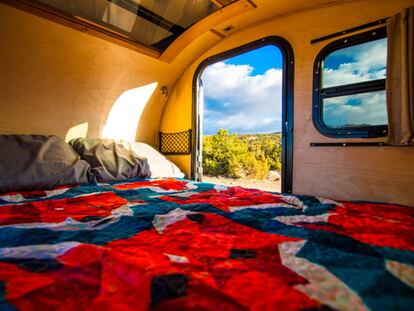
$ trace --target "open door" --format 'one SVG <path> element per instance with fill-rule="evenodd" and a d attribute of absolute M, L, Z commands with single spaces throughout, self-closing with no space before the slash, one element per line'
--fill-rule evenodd
<path fill-rule="evenodd" d="M 194 147 L 192 157 L 192 178 L 201 182 L 203 175 L 203 133 L 211 131 L 208 122 L 206 128 L 203 129 L 203 118 L 205 110 L 205 105 L 209 106 L 209 102 L 204 100 L 211 88 L 208 83 L 204 86 L 202 80 L 203 74 L 210 65 L 217 64 L 223 65 L 226 61 L 239 58 L 244 55 L 250 55 L 256 62 L 260 56 L 251 52 L 269 46 L 275 46 L 280 53 L 281 81 L 279 93 L 282 95 L 278 97 L 276 104 L 281 106 L 277 132 L 265 134 L 266 138 L 273 137 L 280 139 L 281 145 L 281 149 L 278 156 L 281 163 L 281 191 L 287 193 L 292 193 L 293 147 L 293 52 L 288 42 L 281 38 L 277 37 L 268 37 L 218 55 L 209 58 L 202 62 L 196 71 L 193 82 L 193 127 L 195 131 L 194 140 Z M 256 135 L 244 135 L 239 135 L 245 142 L 249 140 L 257 139 Z M 273 97 L 268 101 L 271 105 L 275 104 Z M 234 131 L 231 135 L 233 140 L 235 135 Z M 209 172 L 209 166 L 205 171 Z M 221 119 L 219 123 L 223 123 Z"/>

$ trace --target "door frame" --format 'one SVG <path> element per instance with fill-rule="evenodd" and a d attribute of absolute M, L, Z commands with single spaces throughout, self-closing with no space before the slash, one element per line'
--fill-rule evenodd
<path fill-rule="evenodd" d="M 201 76 L 205 69 L 210 65 L 259 48 L 268 45 L 273 45 L 279 48 L 281 52 L 283 64 L 282 81 L 282 175 L 281 177 L 283 193 L 292 193 L 293 181 L 293 118 L 294 86 L 294 57 L 293 50 L 289 42 L 284 38 L 277 36 L 269 36 L 241 46 L 210 57 L 201 62 L 194 73 L 192 89 L 192 126 L 194 134 L 192 138 L 191 171 L 191 179 L 201 181 L 200 166 L 202 169 L 202 138 L 201 127 L 202 117 L 198 96 L 199 90 L 198 85 Z"/>

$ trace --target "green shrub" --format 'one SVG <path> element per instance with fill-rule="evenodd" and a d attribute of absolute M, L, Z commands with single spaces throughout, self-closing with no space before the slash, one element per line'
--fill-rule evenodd
<path fill-rule="evenodd" d="M 203 137 L 203 170 L 205 175 L 218 176 L 218 175 L 235 178 L 241 178 L 245 177 L 259 179 L 264 179 L 270 170 L 281 170 L 281 134 L 267 134 L 245 135 L 229 134 L 228 130 L 220 129 L 215 135 Z"/>

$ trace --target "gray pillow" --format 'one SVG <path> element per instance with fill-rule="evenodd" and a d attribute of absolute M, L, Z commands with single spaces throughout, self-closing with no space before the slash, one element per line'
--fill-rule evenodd
<path fill-rule="evenodd" d="M 106 139 L 77 138 L 68 143 L 77 151 L 81 158 L 88 162 L 92 167 L 91 171 L 99 182 L 105 182 L 118 181 L 136 177 L 141 177 L 143 178 L 151 176 L 151 172 L 146 158 L 136 155 L 132 150 L 121 143 L 113 140 Z"/>
<path fill-rule="evenodd" d="M 50 189 L 57 186 L 88 183 L 94 180 L 94 178 L 90 171 L 91 167 L 88 163 L 80 159 L 79 155 L 63 140 L 56 136 L 30 135 L 0 135 L 0 192 L 26 190 Z"/>

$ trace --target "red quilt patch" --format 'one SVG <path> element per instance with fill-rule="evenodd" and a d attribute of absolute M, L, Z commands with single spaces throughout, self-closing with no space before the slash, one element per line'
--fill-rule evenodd
<path fill-rule="evenodd" d="M 199 193 L 185 199 L 169 196 L 162 196 L 163 200 L 180 204 L 209 204 L 225 211 L 230 211 L 230 207 L 250 206 L 255 205 L 263 204 L 286 203 L 282 200 L 282 196 L 275 194 L 258 190 L 241 188 L 242 187 L 232 187 L 222 191 L 211 190 Z"/>
<path fill-rule="evenodd" d="M 92 194 L 71 198 L 67 198 L 55 200 L 48 200 L 19 204 L 13 204 L 1 206 L 0 221 L 0 225 L 6 225 L 30 223 L 40 222 L 47 223 L 56 223 L 61 222 L 70 217 L 75 220 L 81 220 L 88 216 L 92 216 L 105 217 L 111 214 L 111 211 L 118 208 L 127 203 L 127 201 L 112 192 L 102 192 L 104 193 Z"/>

